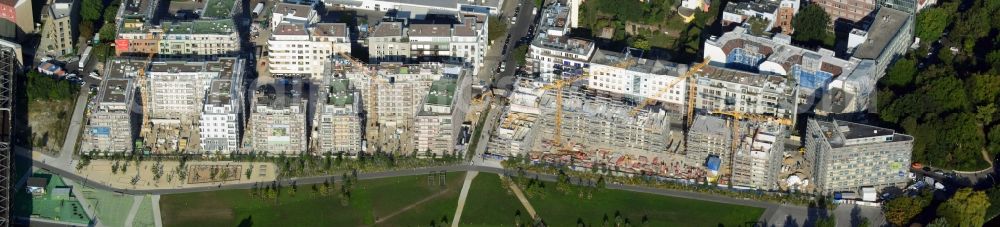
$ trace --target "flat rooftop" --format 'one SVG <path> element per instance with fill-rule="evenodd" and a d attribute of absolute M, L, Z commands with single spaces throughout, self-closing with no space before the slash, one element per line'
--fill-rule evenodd
<path fill-rule="evenodd" d="M 408 35 L 412 37 L 451 37 L 451 24 L 410 24 L 408 31 Z"/>
<path fill-rule="evenodd" d="M 237 59 L 233 58 L 221 58 L 214 61 L 154 61 L 150 67 L 149 72 L 185 73 L 200 72 L 220 72 L 220 78 L 227 79 L 231 78 Z"/>
<path fill-rule="evenodd" d="M 477 0 L 473 1 L 463 0 L 369 0 L 367 1 L 401 4 L 420 7 L 446 8 L 449 9 L 458 9 L 459 4 L 482 6 L 493 8 L 498 8 L 501 0 Z M 335 4 L 352 5 L 361 5 L 362 0 L 332 0 L 331 2 Z"/>
<path fill-rule="evenodd" d="M 73 6 L 73 0 L 56 0 L 54 3 L 46 6 L 49 15 L 54 19 L 60 19 L 65 17 L 70 16 L 71 10 Z"/>
<path fill-rule="evenodd" d="M 272 13 L 284 15 L 291 15 L 297 17 L 303 18 L 307 18 L 312 11 L 312 7 L 308 5 L 304 5 L 289 3 L 282 2 L 275 5 Z"/>
<path fill-rule="evenodd" d="M 303 24 L 285 23 L 281 23 L 275 26 L 272 34 L 277 35 L 306 35 L 308 34 Z"/>
<path fill-rule="evenodd" d="M 450 78 L 443 78 L 433 82 L 427 96 L 427 104 L 437 105 L 444 106 L 451 106 L 454 95 L 456 90 L 457 80 Z"/>
<path fill-rule="evenodd" d="M 398 36 L 402 36 L 403 29 L 402 22 L 382 22 L 375 26 L 375 27 L 370 33 L 370 37 L 381 37 Z"/>
<path fill-rule="evenodd" d="M 107 79 L 102 89 L 103 94 L 100 100 L 103 103 L 125 103 L 127 99 L 131 96 L 130 92 L 132 83 L 131 79 Z"/>
<path fill-rule="evenodd" d="M 908 13 L 887 7 L 881 7 L 874 19 L 874 22 L 868 30 L 868 36 L 864 43 L 858 46 L 853 56 L 862 59 L 877 59 L 882 53 L 887 46 L 900 32 L 903 28 L 904 23 L 912 16 Z"/>
<path fill-rule="evenodd" d="M 230 17 L 231 12 L 235 5 L 236 0 L 206 0 L 204 8 L 202 12 L 202 18 L 208 18 L 221 19 Z"/>
<path fill-rule="evenodd" d="M 232 86 L 232 81 L 225 79 L 221 79 L 219 80 L 215 80 L 211 82 L 209 91 L 208 92 L 208 99 L 206 103 L 219 106 L 223 105 L 230 104 L 231 100 L 231 95 L 230 90 Z"/>
<path fill-rule="evenodd" d="M 694 133 L 703 134 L 714 135 L 722 137 L 727 138 L 732 136 L 730 132 L 729 127 L 724 119 L 714 116 L 698 115 L 695 119 L 690 128 L 688 133 Z"/>
<path fill-rule="evenodd" d="M 328 96 L 326 101 L 327 105 L 342 106 L 349 105 L 353 104 L 354 100 L 354 92 L 351 91 L 350 86 L 350 81 L 347 79 L 336 79 L 330 83 Z"/>
<path fill-rule="evenodd" d="M 235 33 L 235 26 L 231 19 L 220 19 L 218 20 L 200 20 L 180 22 L 174 22 L 164 23 L 162 26 L 165 34 L 214 34 L 227 35 Z"/>
<path fill-rule="evenodd" d="M 106 70 L 105 78 L 112 79 L 118 79 L 133 78 L 138 76 L 138 71 L 143 68 L 147 67 L 147 63 L 142 60 L 135 60 L 124 58 L 119 58 L 113 60 Z"/>
<path fill-rule="evenodd" d="M 300 91 L 295 88 L 297 86 L 301 86 L 301 82 L 295 81 L 279 80 L 272 84 L 268 84 L 260 86 L 255 93 L 255 97 L 257 101 L 255 105 L 258 106 L 266 106 L 272 109 L 285 109 L 292 106 L 299 106 L 302 97 L 298 92 Z M 277 88 L 282 87 L 280 90 Z"/>
<path fill-rule="evenodd" d="M 617 52 L 597 49 L 590 63 L 600 64 L 617 67 L 619 63 L 626 61 L 633 62 L 625 68 L 630 71 L 654 74 L 669 75 L 679 75 L 685 71 L 688 66 L 663 60 L 656 60 L 643 58 L 621 52 Z"/>
<path fill-rule="evenodd" d="M 735 83 L 760 87 L 783 87 L 787 86 L 787 79 L 783 76 L 778 75 L 760 74 L 730 69 L 707 65 L 698 74 L 702 78 L 707 78 Z"/>
<path fill-rule="evenodd" d="M 152 7 L 153 0 L 123 0 L 124 12 L 122 16 L 127 17 L 133 16 L 136 17 L 140 17 L 148 19 L 151 19 L 152 15 L 152 11 L 154 7 Z"/>
<path fill-rule="evenodd" d="M 832 147 L 836 148 L 845 146 L 845 140 L 859 139 L 875 137 L 893 136 L 891 141 L 874 141 L 871 143 L 887 143 L 901 141 L 907 141 L 912 140 L 912 137 L 908 135 L 895 133 L 895 130 L 852 122 L 836 120 L 829 121 L 819 120 L 815 120 L 820 127 L 820 129 Z"/>
<path fill-rule="evenodd" d="M 312 35 L 317 36 L 322 36 L 343 37 L 347 37 L 348 35 L 347 25 L 344 23 L 318 23 L 312 26 Z"/>

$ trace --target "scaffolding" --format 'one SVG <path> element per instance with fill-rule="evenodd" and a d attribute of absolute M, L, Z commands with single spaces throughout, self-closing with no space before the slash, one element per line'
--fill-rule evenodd
<path fill-rule="evenodd" d="M 0 226 L 6 226 L 11 225 L 10 220 L 11 215 L 10 210 L 11 203 L 10 198 L 11 185 L 10 180 L 11 159 L 12 153 L 11 145 L 12 133 L 12 122 L 13 104 L 12 97 L 13 81 L 14 75 L 19 68 L 19 60 L 15 49 L 10 47 L 0 47 Z"/>

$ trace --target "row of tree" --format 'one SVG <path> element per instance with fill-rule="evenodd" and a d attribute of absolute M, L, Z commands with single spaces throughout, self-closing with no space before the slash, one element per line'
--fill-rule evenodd
<path fill-rule="evenodd" d="M 932 213 L 936 214 L 935 219 L 927 226 L 948 226 L 975 227 L 984 226 L 987 208 L 992 207 L 985 191 L 975 191 L 969 188 L 960 189 L 949 199 L 941 203 Z M 917 196 L 897 198 L 889 201 L 883 206 L 884 213 L 887 221 L 896 226 L 905 226 L 915 221 L 918 215 L 925 211 L 933 203 L 932 196 L 932 192 L 928 190 L 924 190 Z"/>

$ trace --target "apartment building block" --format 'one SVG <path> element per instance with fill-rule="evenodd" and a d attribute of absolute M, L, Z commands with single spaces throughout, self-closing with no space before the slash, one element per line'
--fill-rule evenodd
<path fill-rule="evenodd" d="M 245 108 L 243 72 L 245 64 L 242 59 L 221 59 L 215 62 L 206 63 L 207 70 L 220 70 L 218 77 L 212 79 L 203 99 L 203 104 L 200 112 L 199 131 L 201 146 L 201 150 L 207 152 L 216 152 L 227 154 L 240 151 L 241 146 L 240 142 L 242 138 L 246 120 Z"/>
<path fill-rule="evenodd" d="M 306 151 L 308 140 L 306 135 L 307 125 L 307 101 L 302 92 L 302 82 L 295 80 L 279 80 L 274 84 L 270 84 L 259 87 L 254 94 L 251 117 L 249 122 L 251 145 L 254 152 L 270 155 L 298 155 Z"/>
<path fill-rule="evenodd" d="M 219 79 L 225 79 L 242 78 L 245 62 L 241 59 L 225 57 L 214 61 L 171 61 L 153 60 L 146 72 L 148 91 L 144 91 L 143 95 L 147 95 L 149 100 L 148 107 L 150 119 L 155 123 L 175 123 L 196 121 L 199 117 L 207 94 L 213 82 Z"/>
<path fill-rule="evenodd" d="M 746 122 L 745 127 L 741 129 L 740 140 L 736 151 L 733 155 L 732 185 L 739 187 L 743 187 L 766 190 L 778 190 L 778 174 L 780 173 L 785 150 L 784 143 L 787 136 L 787 128 L 772 122 Z"/>
<path fill-rule="evenodd" d="M 42 37 L 39 48 L 46 52 L 43 53 L 54 56 L 61 56 L 73 53 L 75 49 L 73 44 L 76 38 L 73 35 L 74 17 L 74 2 L 71 0 L 53 0 L 43 8 L 41 17 L 44 22 L 41 33 Z"/>
<path fill-rule="evenodd" d="M 301 77 L 319 79 L 324 73 L 324 65 L 332 56 L 344 54 L 350 55 L 351 45 L 347 25 L 343 23 L 279 23 L 273 29 L 271 37 L 267 41 L 269 55 L 267 56 L 268 62 L 268 68 L 271 74 L 283 76 Z"/>
<path fill-rule="evenodd" d="M 119 26 L 115 47 L 116 55 L 131 54 L 145 55 L 155 53 L 159 55 L 180 56 L 228 56 L 238 54 L 240 46 L 240 39 L 233 21 L 228 19 L 186 21 L 178 22 L 165 22 L 159 26 L 150 25 L 141 19 L 125 19 Z"/>
<path fill-rule="evenodd" d="M 505 0 L 432 0 L 424 1 L 402 0 L 328 0 L 323 3 L 328 6 L 333 6 L 351 9 L 356 9 L 382 11 L 393 11 L 401 12 L 415 19 L 422 19 L 428 12 L 437 13 L 474 13 L 488 15 L 495 15 L 499 14 Z"/>
<path fill-rule="evenodd" d="M 568 36 L 572 24 L 569 17 L 572 10 L 568 7 L 559 3 L 555 3 L 544 9 L 538 25 L 538 34 L 532 41 L 529 47 L 526 67 L 532 72 L 539 73 L 543 82 L 551 82 L 558 79 L 580 76 L 590 67 L 590 60 L 595 54 L 596 48 L 594 42 L 587 40 Z"/>
<path fill-rule="evenodd" d="M 809 119 L 805 137 L 806 159 L 813 162 L 814 176 L 812 183 L 816 184 L 817 192 L 828 193 L 843 191 L 860 191 L 861 187 L 873 186 L 880 190 L 886 187 L 904 187 L 909 180 L 907 176 L 912 153 L 913 137 L 908 135 L 897 133 L 894 130 L 845 121 L 817 119 Z"/>
<path fill-rule="evenodd" d="M 342 153 L 350 155 L 357 155 L 362 149 L 361 143 L 364 133 L 362 129 L 362 120 L 361 115 L 362 111 L 361 95 L 347 78 L 337 78 L 332 80 L 320 89 L 313 121 L 312 144 L 316 153 Z"/>
<path fill-rule="evenodd" d="M 689 128 L 686 143 L 685 164 L 689 166 L 706 166 L 708 159 L 713 157 L 723 160 L 722 166 L 728 165 L 729 161 L 729 157 L 733 149 L 732 142 L 734 138 L 732 131 L 732 126 L 733 122 L 715 116 L 697 115 Z"/>
<path fill-rule="evenodd" d="M 105 153 L 114 153 L 131 152 L 139 122 L 132 117 L 136 113 L 134 96 L 135 88 L 134 79 L 142 68 L 147 66 L 145 62 L 126 59 L 115 59 L 110 61 L 104 72 L 105 78 L 101 83 L 99 92 L 96 97 L 97 105 L 91 110 L 84 133 L 81 147 L 81 151 L 95 151 Z"/>
<path fill-rule="evenodd" d="M 431 154 L 438 156 L 447 155 L 454 155 L 458 153 L 456 149 L 460 136 L 462 125 L 465 119 L 471 97 L 471 91 L 470 76 L 466 76 L 461 72 L 448 72 L 440 79 L 432 83 L 427 95 L 425 96 L 423 105 L 414 118 L 415 123 L 414 148 L 417 156 Z"/>
<path fill-rule="evenodd" d="M 458 23 L 452 24 L 426 24 L 394 22 L 382 22 L 375 26 L 367 40 L 369 47 L 369 63 L 394 62 L 414 63 L 421 62 L 442 62 L 450 64 L 460 64 L 471 68 L 473 75 L 477 73 L 483 65 L 486 52 L 488 48 L 488 41 L 487 16 L 474 14 L 457 14 Z"/>
<path fill-rule="evenodd" d="M 784 76 L 765 73 L 759 74 L 711 66 L 702 67 L 702 71 L 696 74 L 696 86 L 695 97 L 688 97 L 694 99 L 695 108 L 705 112 L 722 111 L 732 111 L 742 113 L 766 115 L 795 121 L 798 108 L 795 98 L 799 89 L 795 89 L 795 84 Z"/>
<path fill-rule="evenodd" d="M 633 49 L 628 49 L 624 52 L 616 52 L 601 50 L 596 50 L 590 65 L 590 77 L 587 81 L 590 89 L 608 92 L 623 95 L 634 100 L 642 100 L 650 98 L 663 102 L 668 110 L 680 111 L 684 107 L 687 88 L 686 80 L 676 81 L 678 77 L 687 72 L 687 65 L 679 64 L 662 60 L 647 59 L 641 57 L 641 50 Z M 678 81 L 669 88 L 670 83 Z"/>

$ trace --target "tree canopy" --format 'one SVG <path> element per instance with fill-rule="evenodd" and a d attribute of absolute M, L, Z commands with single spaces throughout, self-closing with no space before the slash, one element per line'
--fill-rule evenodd
<path fill-rule="evenodd" d="M 896 198 L 887 202 L 883 208 L 885 215 L 887 221 L 896 226 L 906 226 L 912 218 L 921 212 L 924 208 L 930 204 L 930 199 L 929 194 L 925 193 L 920 196 Z"/>
<path fill-rule="evenodd" d="M 792 22 L 792 26 L 794 29 L 793 40 L 804 43 L 811 43 L 813 44 L 820 43 L 825 40 L 829 34 L 828 29 L 830 22 L 830 17 L 821 7 L 814 4 L 809 4 L 801 9 L 795 16 Z"/>
<path fill-rule="evenodd" d="M 82 0 L 82 5 L 80 11 L 81 16 L 83 20 L 90 21 L 96 21 L 102 18 L 103 1 L 99 0 Z"/>
<path fill-rule="evenodd" d="M 917 15 L 915 30 L 915 36 L 921 39 L 921 42 L 930 43 L 939 39 L 945 29 L 950 23 L 955 10 L 956 2 L 943 4 L 946 6 L 940 7 L 934 7 L 920 12 Z"/>
<path fill-rule="evenodd" d="M 946 219 L 952 226 L 969 227 L 975 227 L 982 226 L 985 222 L 985 216 L 986 210 L 990 204 L 984 191 L 974 191 L 969 188 L 964 188 L 958 190 L 951 199 L 947 200 L 938 207 L 938 215 Z"/>

